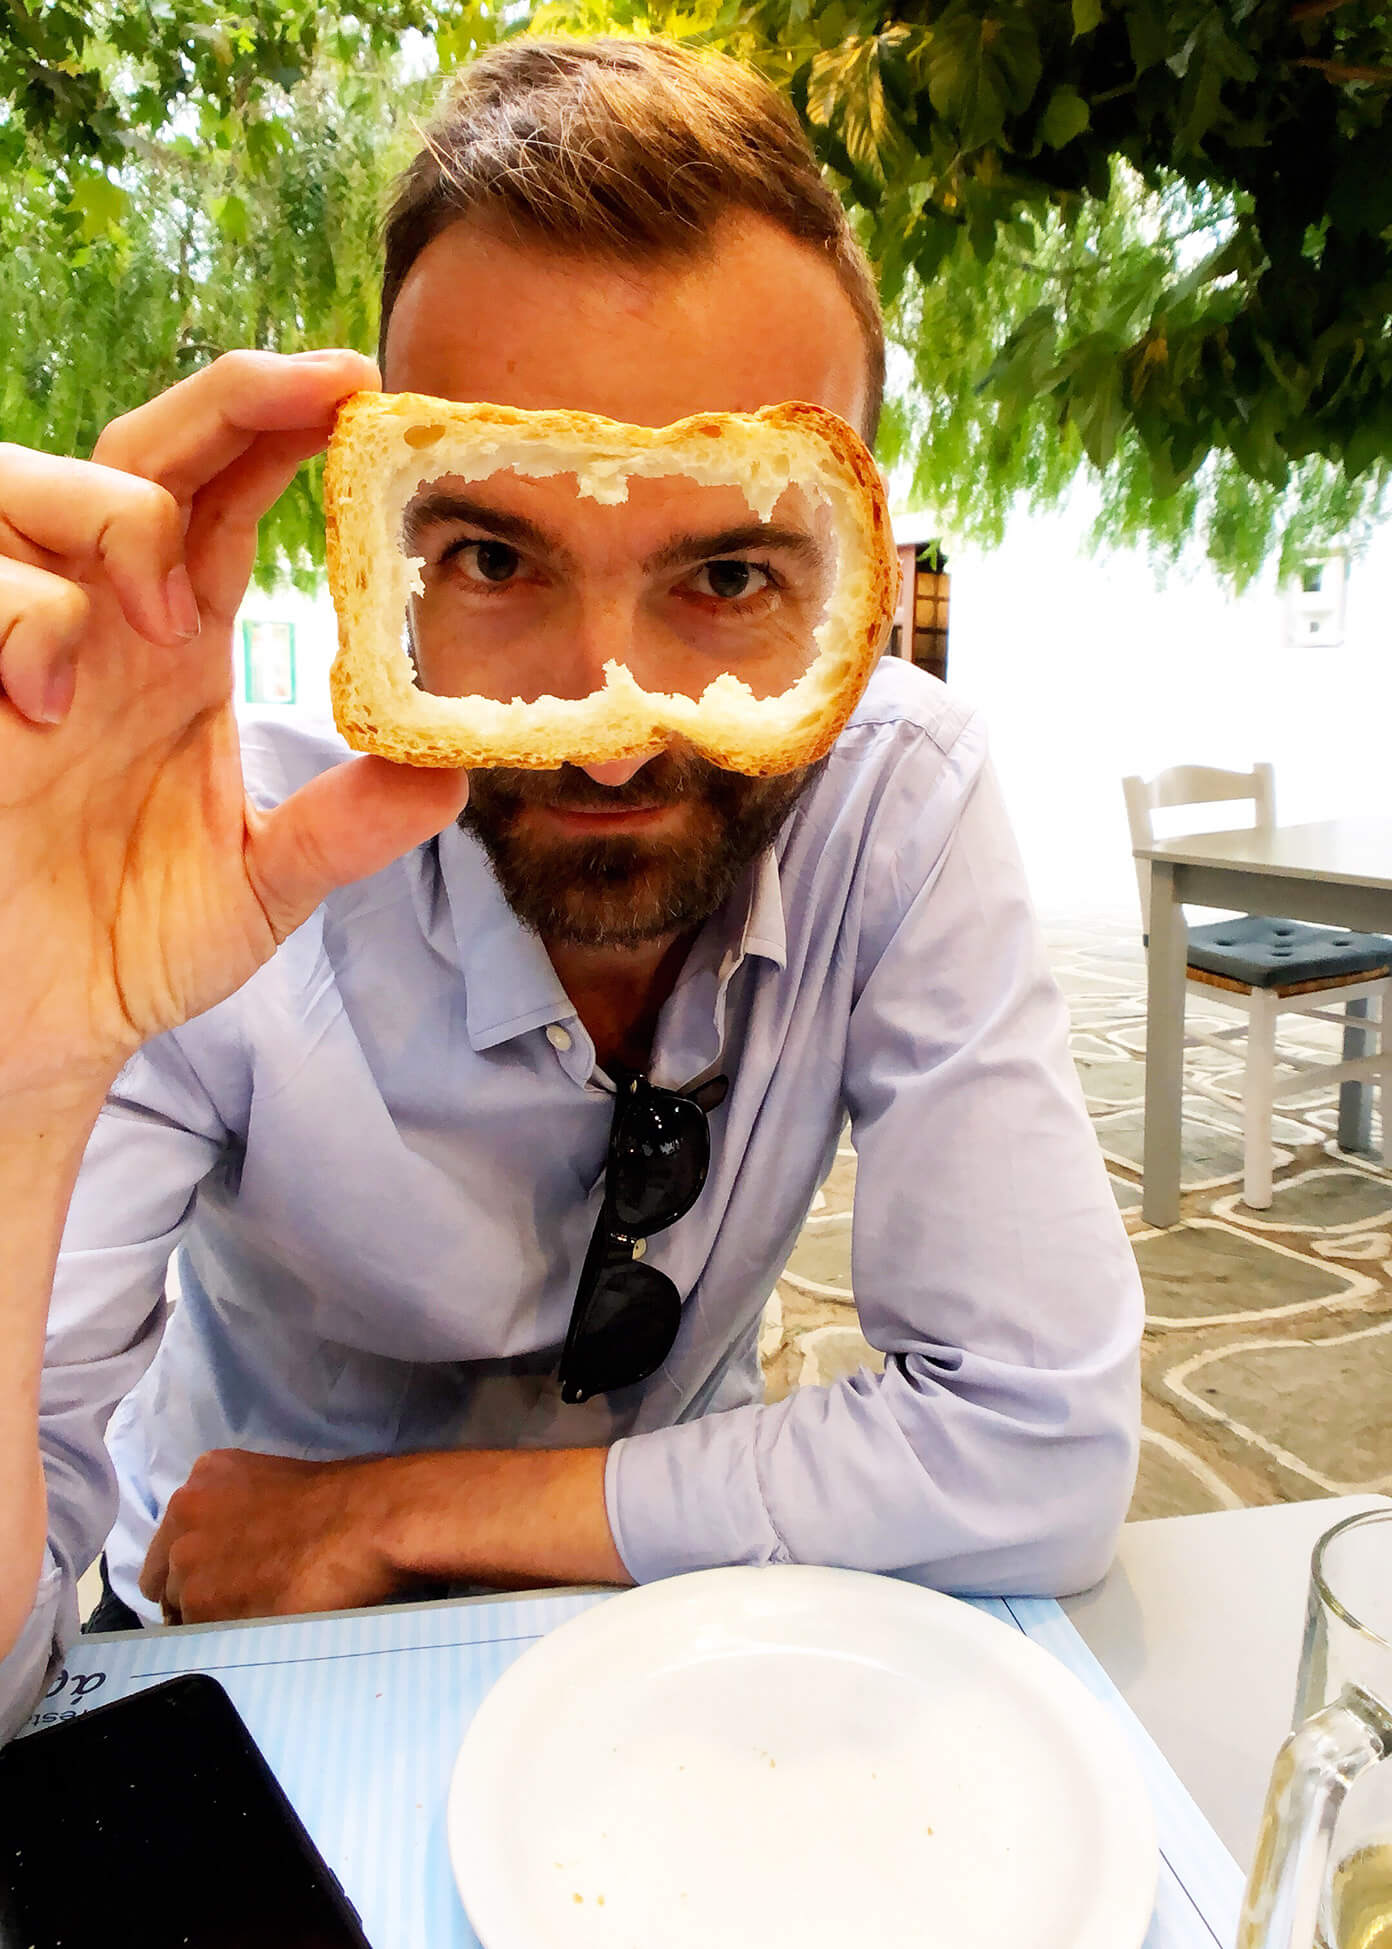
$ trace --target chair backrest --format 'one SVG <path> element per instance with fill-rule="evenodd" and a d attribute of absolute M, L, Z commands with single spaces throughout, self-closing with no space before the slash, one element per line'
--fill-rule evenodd
<path fill-rule="evenodd" d="M 1274 767 L 1261 762 L 1245 773 L 1200 766 L 1174 766 L 1147 779 L 1134 775 L 1122 779 L 1133 850 L 1155 845 L 1153 812 L 1231 801 L 1246 801 L 1254 804 L 1253 828 L 1269 831 L 1275 824 Z M 1143 930 L 1149 936 L 1150 861 L 1135 857 Z"/>

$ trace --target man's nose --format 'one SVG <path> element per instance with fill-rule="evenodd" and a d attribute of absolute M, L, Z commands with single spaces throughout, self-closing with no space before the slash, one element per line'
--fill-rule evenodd
<path fill-rule="evenodd" d="M 635 759 L 621 760 L 579 767 L 594 781 L 604 786 L 615 787 L 624 785 L 658 753 L 656 749 Z"/>
<path fill-rule="evenodd" d="M 603 688 L 607 680 L 605 665 L 610 659 L 627 665 L 642 682 L 642 673 L 635 669 L 637 629 L 633 601 L 627 594 L 608 593 L 583 600 L 573 621 L 567 661 L 571 695 L 584 696 Z M 598 784 L 616 788 L 627 783 L 662 747 L 660 742 L 638 757 L 579 767 Z"/>

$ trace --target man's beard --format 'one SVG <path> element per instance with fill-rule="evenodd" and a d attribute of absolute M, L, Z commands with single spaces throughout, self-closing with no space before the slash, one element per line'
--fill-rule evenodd
<path fill-rule="evenodd" d="M 574 765 L 543 772 L 503 769 L 472 773 L 469 802 L 458 823 L 480 838 L 507 902 L 523 923 L 547 941 L 584 948 L 629 947 L 692 930 L 726 901 L 750 865 L 768 846 L 823 764 L 771 778 L 752 778 L 724 770 L 696 754 L 667 751 L 650 761 L 623 786 L 603 787 Z M 686 807 L 678 836 L 648 839 L 641 832 L 568 836 L 539 832 L 519 815 L 533 805 L 606 812 L 679 803 Z"/>

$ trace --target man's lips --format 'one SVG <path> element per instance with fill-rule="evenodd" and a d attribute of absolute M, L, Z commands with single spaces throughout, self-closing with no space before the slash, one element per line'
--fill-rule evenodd
<path fill-rule="evenodd" d="M 561 830 L 573 835 L 648 830 L 674 818 L 682 810 L 682 801 L 645 806 L 620 806 L 612 809 L 568 806 L 561 804 L 533 805 L 528 810 Z"/>

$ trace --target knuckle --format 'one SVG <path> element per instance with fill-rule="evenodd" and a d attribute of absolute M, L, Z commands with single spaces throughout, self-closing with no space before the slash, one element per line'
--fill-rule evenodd
<path fill-rule="evenodd" d="M 212 395 L 225 402 L 238 401 L 251 392 L 261 392 L 269 385 L 274 385 L 278 374 L 285 369 L 286 360 L 279 354 L 246 348 L 237 348 L 221 354 L 198 378 L 205 380 Z"/>
<path fill-rule="evenodd" d="M 214 1614 L 213 1597 L 206 1580 L 196 1575 L 180 1583 L 177 1605 L 179 1620 L 185 1623 L 205 1622 Z"/>
<path fill-rule="evenodd" d="M 130 482 L 131 508 L 142 526 L 153 531 L 161 541 L 176 541 L 182 532 L 182 516 L 178 503 L 165 487 L 155 482 L 142 479 Z"/>
<path fill-rule="evenodd" d="M 86 627 L 91 612 L 91 600 L 87 592 L 77 584 L 57 576 L 46 576 L 43 585 L 23 602 L 23 606 L 47 631 L 61 638 L 68 639 L 78 636 Z"/>
<path fill-rule="evenodd" d="M 167 1568 L 166 1583 L 176 1582 L 182 1592 L 187 1586 L 187 1580 L 197 1567 L 200 1553 L 195 1538 L 185 1536 L 177 1538 L 171 1543 L 166 1560 Z"/>
<path fill-rule="evenodd" d="M 139 425 L 144 408 L 135 408 L 110 421 L 99 435 L 93 450 L 92 458 L 95 463 L 124 470 L 129 456 L 139 442 Z"/>
<path fill-rule="evenodd" d="M 74 634 L 85 626 L 91 610 L 91 599 L 87 592 L 72 581 L 61 580 L 51 599 L 52 607 L 61 626 Z"/>
<path fill-rule="evenodd" d="M 220 1491 L 233 1476 L 235 1465 L 232 1451 L 216 1450 L 203 1453 L 194 1463 L 181 1493 L 192 1499 L 200 1506 Z"/>
<path fill-rule="evenodd" d="M 196 1527 L 202 1500 L 202 1482 L 195 1480 L 197 1464 L 186 1482 L 171 1497 L 165 1510 L 165 1521 L 174 1532 L 185 1532 Z"/>

